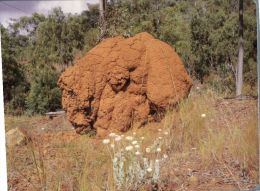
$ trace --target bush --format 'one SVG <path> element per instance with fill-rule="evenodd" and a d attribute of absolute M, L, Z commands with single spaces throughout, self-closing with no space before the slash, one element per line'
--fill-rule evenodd
<path fill-rule="evenodd" d="M 50 67 L 45 65 L 43 65 L 36 69 L 35 68 L 35 73 L 32 78 L 31 88 L 28 96 L 26 100 L 26 104 L 28 109 L 29 114 L 33 114 L 38 113 L 42 114 L 48 111 L 54 111 L 61 108 L 61 93 L 59 89 L 56 84 L 58 78 L 58 74 Z"/>

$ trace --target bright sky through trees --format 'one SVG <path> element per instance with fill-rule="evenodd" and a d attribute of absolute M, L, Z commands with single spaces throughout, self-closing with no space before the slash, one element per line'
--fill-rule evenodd
<path fill-rule="evenodd" d="M 61 1 L 0 1 L 0 23 L 4 25 L 5 26 L 7 26 L 10 21 L 11 18 L 18 18 L 22 16 L 28 16 L 35 12 L 46 14 L 50 11 L 55 7 L 61 7 L 64 12 L 67 13 L 80 13 L 84 10 L 87 9 L 87 3 L 93 4 L 98 2 L 98 0 L 71 0 L 63 1 L 65 0 Z"/>

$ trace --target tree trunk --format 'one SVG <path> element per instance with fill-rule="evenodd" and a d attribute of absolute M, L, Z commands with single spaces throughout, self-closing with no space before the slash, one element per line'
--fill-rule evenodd
<path fill-rule="evenodd" d="M 243 61 L 244 55 L 243 38 L 243 0 L 239 0 L 239 48 L 238 59 L 236 75 L 236 96 L 240 96 L 242 94 L 243 78 Z"/>
<path fill-rule="evenodd" d="M 98 40 L 102 40 L 105 35 L 106 27 L 105 14 L 106 4 L 106 0 L 99 0 L 99 7 L 100 19 L 99 17 L 100 21 L 100 39 Z"/>

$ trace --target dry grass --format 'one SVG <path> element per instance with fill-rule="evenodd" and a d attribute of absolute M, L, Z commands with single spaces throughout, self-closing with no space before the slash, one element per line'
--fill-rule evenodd
<path fill-rule="evenodd" d="M 258 178 L 258 142 L 257 119 L 257 108 L 254 104 L 245 110 L 247 106 L 247 101 L 235 101 L 233 100 L 231 104 L 214 94 L 214 92 L 208 90 L 204 91 L 199 90 L 199 93 L 190 97 L 186 100 L 179 104 L 178 112 L 174 111 L 167 112 L 166 118 L 171 119 L 167 121 L 166 126 L 172 129 L 171 132 L 171 138 L 172 136 L 171 145 L 172 160 L 170 165 L 174 168 L 183 161 L 192 161 L 191 156 L 198 157 L 198 160 L 205 171 L 215 171 L 214 166 L 220 167 L 222 173 L 231 176 L 236 185 L 237 189 L 247 189 L 247 187 L 243 187 L 240 182 L 242 178 L 249 177 L 254 181 L 257 182 Z M 207 116 L 202 117 L 203 113 Z M 199 167 L 194 166 L 195 169 Z"/>
<path fill-rule="evenodd" d="M 167 112 L 164 119 L 159 123 L 151 123 L 140 129 L 132 129 L 124 136 L 132 135 L 135 130 L 138 137 L 145 136 L 144 146 L 151 144 L 158 135 L 157 128 L 167 129 L 171 129 L 169 138 L 167 140 L 171 146 L 166 151 L 170 157 L 167 163 L 162 168 L 161 180 L 163 184 L 170 184 L 169 180 L 173 182 L 174 189 L 178 189 L 190 186 L 186 174 L 195 169 L 200 172 L 212 172 L 213 178 L 218 168 L 226 177 L 231 176 L 236 187 L 246 189 L 248 185 L 240 183 L 242 179 L 236 174 L 242 172 L 254 182 L 250 185 L 257 183 L 258 157 L 257 108 L 251 105 L 249 109 L 244 110 L 247 103 L 241 102 L 227 103 L 210 91 L 206 90 L 197 90 L 188 99 L 180 103 L 177 110 L 172 110 Z M 113 183 L 112 166 L 109 154 L 101 141 L 93 137 L 81 136 L 70 140 L 55 133 L 53 133 L 48 139 L 38 143 L 35 141 L 22 147 L 18 147 L 13 150 L 8 150 L 8 164 L 9 184 L 12 184 L 13 174 L 23 179 L 27 186 L 25 190 L 42 190 L 44 186 L 49 190 L 61 190 L 98 191 L 104 190 L 111 191 L 115 190 Z M 38 129 L 43 126 L 47 128 L 52 128 L 51 124 L 46 124 L 44 119 L 40 117 L 33 118 L 23 117 L 16 118 L 10 117 L 6 117 L 6 130 L 16 127 L 22 127 L 26 128 L 40 121 Z M 62 127 L 65 123 L 59 123 Z M 11 190 L 15 190 L 15 184 Z M 204 118 L 200 115 L 206 114 Z M 145 187 L 138 189 L 145 190 Z"/>
<path fill-rule="evenodd" d="M 188 151 L 192 148 L 196 148 L 203 160 L 208 165 L 215 160 L 215 156 L 220 160 L 224 160 L 225 154 L 230 155 L 234 160 L 238 160 L 243 164 L 251 167 L 256 170 L 258 165 L 258 149 L 257 112 L 256 108 L 251 108 L 253 113 L 247 113 L 247 119 L 238 119 L 237 116 L 233 115 L 233 112 L 229 106 L 217 106 L 215 101 L 221 99 L 212 92 L 208 91 L 194 98 L 190 98 L 181 103 L 179 107 L 179 124 L 173 129 L 173 133 L 177 138 L 176 134 L 180 133 L 180 140 L 173 139 L 173 147 L 178 148 L 183 151 Z M 207 116 L 203 118 L 201 115 L 203 114 Z M 241 108 L 237 108 L 238 111 Z"/>
<path fill-rule="evenodd" d="M 36 116 L 32 117 L 26 116 L 22 115 L 24 116 L 11 116 L 7 115 L 6 117 L 5 115 L 5 130 L 8 131 L 13 128 L 19 127 L 20 128 L 26 128 L 33 125 L 35 123 L 39 124 L 39 121 L 42 121 L 40 120 L 44 118 L 41 116 Z"/>

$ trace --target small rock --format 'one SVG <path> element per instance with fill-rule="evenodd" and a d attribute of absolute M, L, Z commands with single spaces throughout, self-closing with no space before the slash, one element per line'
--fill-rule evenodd
<path fill-rule="evenodd" d="M 6 143 L 7 147 L 11 148 L 12 147 L 19 145 L 27 144 L 26 143 L 27 138 L 26 136 L 19 128 L 15 128 L 10 130 L 6 133 Z"/>
<path fill-rule="evenodd" d="M 199 185 L 199 178 L 196 176 L 191 176 L 188 181 L 189 183 L 189 185 L 194 186 L 195 186 Z"/>

